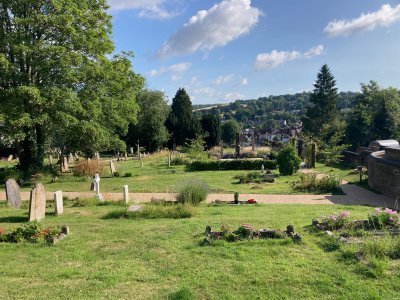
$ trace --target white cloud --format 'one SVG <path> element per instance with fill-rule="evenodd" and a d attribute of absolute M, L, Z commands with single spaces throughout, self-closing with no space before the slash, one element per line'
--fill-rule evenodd
<path fill-rule="evenodd" d="M 223 100 L 225 102 L 232 102 L 236 100 L 242 100 L 246 97 L 242 94 L 233 92 L 232 93 L 228 93 L 224 95 Z"/>
<path fill-rule="evenodd" d="M 359 17 L 355 19 L 349 20 L 335 20 L 331 22 L 325 27 L 324 32 L 330 36 L 347 36 L 354 33 L 363 31 L 372 30 L 379 26 L 389 26 L 396 22 L 400 22 L 400 4 L 393 8 L 388 4 L 383 4 L 379 10 L 371 13 L 363 14 Z"/>
<path fill-rule="evenodd" d="M 316 56 L 322 55 L 325 49 L 323 45 L 319 45 L 309 49 L 309 50 L 304 53 L 297 51 L 280 51 L 274 50 L 269 53 L 261 53 L 257 55 L 255 63 L 255 68 L 260 70 L 263 69 L 269 69 L 274 68 L 289 61 L 301 59 L 309 59 Z"/>
<path fill-rule="evenodd" d="M 171 79 L 174 81 L 181 79 L 181 75 L 187 71 L 191 67 L 191 63 L 179 63 L 177 64 L 171 65 L 167 67 L 162 67 L 158 70 L 152 69 L 154 70 L 149 71 L 148 74 L 151 77 L 153 77 L 162 75 L 167 74 L 171 75 Z"/>
<path fill-rule="evenodd" d="M 217 91 L 211 88 L 207 87 L 201 87 L 203 88 L 198 88 L 193 90 L 193 93 L 196 95 L 205 95 L 211 98 L 215 97 L 217 95 Z"/>
<path fill-rule="evenodd" d="M 247 78 L 243 78 L 236 84 L 242 86 L 248 85 L 248 79 Z"/>
<path fill-rule="evenodd" d="M 108 3 L 112 11 L 131 10 L 139 10 L 139 16 L 143 17 L 163 19 L 170 18 L 176 16 L 178 13 L 175 11 L 168 10 L 166 7 L 167 1 L 165 0 L 108 0 Z M 171 3 L 171 1 L 168 2 Z"/>
<path fill-rule="evenodd" d="M 212 84 L 217 86 L 228 83 L 229 82 L 233 79 L 234 75 L 235 74 L 228 74 L 230 75 L 220 76 L 214 80 L 213 80 Z"/>
<path fill-rule="evenodd" d="M 259 9 L 251 6 L 251 0 L 225 0 L 220 3 L 215 5 L 208 10 L 204 10 L 198 11 L 196 15 L 192 16 L 189 21 L 185 25 L 172 35 L 169 38 L 158 52 L 160 58 L 170 57 L 175 55 L 190 54 L 200 50 L 209 51 L 217 47 L 221 47 L 243 35 L 248 33 L 253 26 L 257 23 L 262 13 Z"/>

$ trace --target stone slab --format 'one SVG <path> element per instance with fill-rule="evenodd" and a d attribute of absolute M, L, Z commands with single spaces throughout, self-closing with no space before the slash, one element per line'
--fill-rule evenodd
<path fill-rule="evenodd" d="M 33 189 L 31 191 L 30 197 L 29 216 L 29 220 L 30 222 L 35 220 L 39 221 L 45 218 L 46 202 L 46 193 L 43 184 L 39 183 L 37 183 Z"/>
<path fill-rule="evenodd" d="M 15 179 L 14 179 L 11 178 L 6 181 L 6 196 L 9 206 L 19 209 L 21 205 L 21 199 L 20 188 Z"/>
<path fill-rule="evenodd" d="M 54 193 L 55 209 L 55 214 L 58 215 L 62 215 L 63 213 L 63 198 L 62 191 L 57 191 Z"/>

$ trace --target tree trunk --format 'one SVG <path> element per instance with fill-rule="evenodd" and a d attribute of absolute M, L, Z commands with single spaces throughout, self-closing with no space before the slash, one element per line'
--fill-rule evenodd
<path fill-rule="evenodd" d="M 35 162 L 35 167 L 39 168 L 37 169 L 42 169 L 44 164 L 45 148 L 44 150 L 45 144 L 45 139 L 44 128 L 40 125 L 36 125 L 36 144 L 37 150 Z"/>

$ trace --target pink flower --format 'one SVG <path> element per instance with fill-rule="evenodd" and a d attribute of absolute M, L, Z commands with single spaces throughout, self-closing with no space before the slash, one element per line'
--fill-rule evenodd
<path fill-rule="evenodd" d="M 350 216 L 350 212 L 346 211 L 343 211 L 340 216 L 340 217 L 345 218 L 349 217 Z"/>

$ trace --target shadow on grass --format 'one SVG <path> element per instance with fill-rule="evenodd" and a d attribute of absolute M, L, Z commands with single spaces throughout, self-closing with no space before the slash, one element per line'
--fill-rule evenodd
<path fill-rule="evenodd" d="M 127 218 L 127 215 L 126 210 L 116 210 L 118 211 L 113 211 L 108 213 L 104 216 L 101 218 L 105 220 L 116 219 L 122 219 Z"/>
<path fill-rule="evenodd" d="M 1 217 L 0 219 L 0 223 L 24 223 L 28 222 L 28 217 L 18 216 L 12 216 L 8 217 Z"/>

